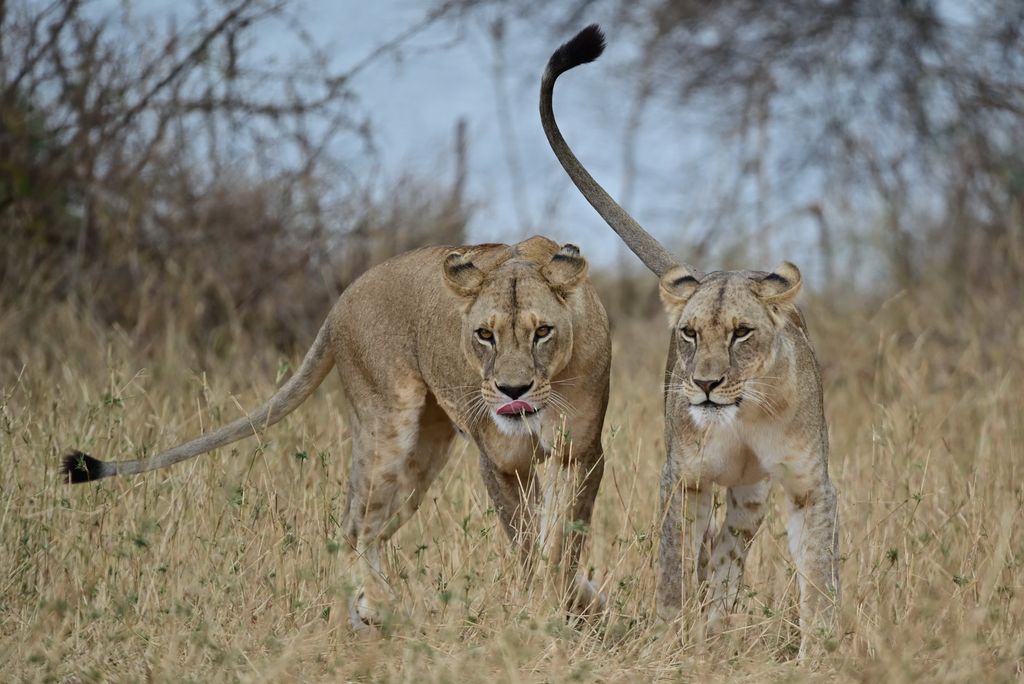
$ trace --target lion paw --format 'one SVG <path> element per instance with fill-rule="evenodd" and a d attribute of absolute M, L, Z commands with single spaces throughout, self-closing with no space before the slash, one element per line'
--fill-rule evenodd
<path fill-rule="evenodd" d="M 370 601 L 362 589 L 358 593 L 354 594 L 349 603 L 349 618 L 352 629 L 357 632 L 368 632 L 380 627 L 382 623 L 380 612 Z"/>
<path fill-rule="evenodd" d="M 607 599 L 595 583 L 581 575 L 577 575 L 572 590 L 567 610 L 570 616 L 594 616 L 604 613 L 607 607 Z"/>

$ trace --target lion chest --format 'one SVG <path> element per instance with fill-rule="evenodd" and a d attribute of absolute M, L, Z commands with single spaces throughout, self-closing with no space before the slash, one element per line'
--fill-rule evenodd
<path fill-rule="evenodd" d="M 803 460 L 800 456 L 806 451 L 798 445 L 793 444 L 783 427 L 764 423 L 745 424 L 742 420 L 726 424 L 709 426 L 700 435 L 689 429 L 683 448 L 674 448 L 675 457 L 682 459 L 683 470 L 691 481 L 702 481 L 729 487 L 750 485 L 769 477 L 775 479 L 786 478 L 799 468 Z"/>

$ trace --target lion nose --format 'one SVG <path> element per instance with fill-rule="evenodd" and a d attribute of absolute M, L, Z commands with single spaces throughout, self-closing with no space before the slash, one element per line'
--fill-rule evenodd
<path fill-rule="evenodd" d="M 533 385 L 532 380 L 529 384 L 512 386 L 502 385 L 497 385 L 497 389 L 514 401 L 529 391 Z"/>
<path fill-rule="evenodd" d="M 699 388 L 703 390 L 708 397 L 710 397 L 710 393 L 716 388 L 722 384 L 724 378 L 720 378 L 716 380 L 702 380 L 694 379 L 693 381 Z"/>

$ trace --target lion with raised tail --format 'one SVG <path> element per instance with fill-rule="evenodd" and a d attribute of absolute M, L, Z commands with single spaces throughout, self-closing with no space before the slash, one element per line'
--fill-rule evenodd
<path fill-rule="evenodd" d="M 212 432 L 144 460 L 104 462 L 79 452 L 65 456 L 64 473 L 72 484 L 163 468 L 259 433 L 297 408 L 336 365 L 346 401 L 353 446 L 345 535 L 358 557 L 360 591 L 354 597 L 350 616 L 355 627 L 377 623 L 391 592 L 381 560 L 381 545 L 417 510 L 425 493 L 446 462 L 453 439 L 461 431 L 479 446 L 482 477 L 508 534 L 529 559 L 539 541 L 554 566 L 565 559 L 569 608 L 578 611 L 601 609 L 603 598 L 592 584 L 574 573 L 603 472 L 601 434 L 608 397 L 610 346 L 607 316 L 589 281 L 587 262 L 576 247 L 536 236 L 518 244 L 423 248 L 394 258 L 367 271 L 341 294 L 296 373 L 258 410 Z M 536 482 L 536 463 L 553 453 L 559 460 L 556 475 L 560 489 Z M 540 516 L 534 516 L 537 501 L 544 501 Z"/>
<path fill-rule="evenodd" d="M 541 122 L 553 151 L 579 190 L 624 242 L 660 280 L 660 293 L 672 331 L 665 377 L 665 432 L 668 452 L 661 483 L 662 528 L 657 599 L 659 614 L 671 621 L 681 612 L 684 575 L 707 589 L 708 631 L 720 630 L 738 597 L 745 560 L 763 517 L 771 480 L 781 483 L 788 507 L 788 541 L 800 580 L 800 657 L 805 658 L 814 636 L 831 633 L 839 594 L 837 494 L 828 473 L 828 441 L 819 371 L 804 321 L 795 303 L 802 281 L 798 269 L 786 261 L 772 272 L 738 271 L 703 273 L 679 262 L 608 195 L 579 162 L 562 136 L 554 118 L 552 99 L 555 80 L 565 71 L 598 58 L 604 49 L 604 36 L 596 24 L 586 28 L 552 55 L 542 79 L 540 104 Z M 712 499 L 712 485 L 727 488 L 725 524 L 716 531 Z"/>

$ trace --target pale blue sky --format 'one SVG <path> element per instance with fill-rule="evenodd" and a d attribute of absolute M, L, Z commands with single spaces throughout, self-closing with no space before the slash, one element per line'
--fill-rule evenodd
<path fill-rule="evenodd" d="M 411 168 L 428 173 L 440 161 L 448 172 L 454 122 L 460 117 L 468 118 L 472 196 L 483 203 L 471 227 L 473 240 L 506 241 L 521 238 L 524 229 L 582 243 L 593 260 L 612 261 L 619 246 L 615 237 L 577 192 L 552 155 L 541 129 L 537 112 L 539 77 L 550 51 L 557 45 L 539 31 L 527 36 L 512 33 L 507 39 L 505 90 L 513 135 L 513 150 L 523 181 L 517 196 L 525 200 L 525 210 L 516 211 L 517 190 L 512 180 L 499 114 L 494 73 L 494 47 L 482 23 L 465 26 L 463 32 L 444 22 L 410 41 L 406 60 L 383 59 L 358 76 L 355 85 L 363 101 L 373 111 L 378 148 L 386 168 Z M 609 91 L 609 64 L 629 46 L 611 43 L 606 60 L 564 76 L 556 93 L 558 114 L 564 132 L 585 162 L 610 191 L 617 194 L 622 188 L 621 140 L 626 114 L 621 94 Z M 352 63 L 395 32 L 422 17 L 422 3 L 394 1 L 376 3 L 371 11 L 352 12 L 346 4 L 309 1 L 310 9 L 324 8 L 324 38 L 336 46 L 339 64 Z M 637 206 L 653 212 L 660 208 L 656 196 L 657 190 L 678 193 L 678 184 L 659 182 L 657 174 L 647 173 L 637 195 Z M 654 146 L 658 159 L 645 155 L 645 167 L 674 167 L 672 146 Z M 664 216 L 657 223 L 666 223 L 657 231 L 664 234 L 669 227 Z"/>
<path fill-rule="evenodd" d="M 559 240 L 577 242 L 595 265 L 611 265 L 626 253 L 617 238 L 573 187 L 547 145 L 537 115 L 539 77 L 550 53 L 564 37 L 553 38 L 548 27 L 528 27 L 521 22 L 511 25 L 506 41 L 506 73 L 502 81 L 512 132 L 510 151 L 500 123 L 494 72 L 495 52 L 483 18 L 466 23 L 438 22 L 406 43 L 399 58 L 387 56 L 376 60 L 352 81 L 363 109 L 372 115 L 377 158 L 363 171 L 394 178 L 404 171 L 451 176 L 454 125 L 461 116 L 468 120 L 470 179 L 468 194 L 480 207 L 474 215 L 469 236 L 472 241 L 513 241 L 538 231 Z M 741 152 L 701 134 L 700 119 L 709 113 L 698 110 L 666 116 L 666 101 L 652 103 L 636 142 L 638 172 L 629 208 L 652 233 L 678 252 L 692 228 L 707 217 L 720 193 L 714 191 L 734 169 Z M 635 79 L 621 73 L 621 65 L 632 47 L 624 36 L 617 40 L 614 26 L 605 25 L 610 45 L 603 59 L 562 76 L 556 92 L 556 110 L 563 133 L 596 178 L 616 197 L 622 197 L 624 182 L 623 137 Z M 398 0 L 359 2 L 347 0 L 298 0 L 313 38 L 328 50 L 336 70 L 345 71 L 362 60 L 378 46 L 421 21 L 433 3 Z M 160 21 L 169 14 L 190 11 L 172 0 L 133 0 L 132 12 Z M 286 58 L 294 39 L 274 28 L 264 28 L 257 48 Z M 792 253 L 799 230 L 777 233 L 765 262 Z M 747 223 L 758 220 L 737 196 L 733 212 Z M 508 161 L 510 153 L 519 164 L 521 184 L 514 184 Z M 640 263 L 629 254 L 626 261 L 636 267 Z"/>

